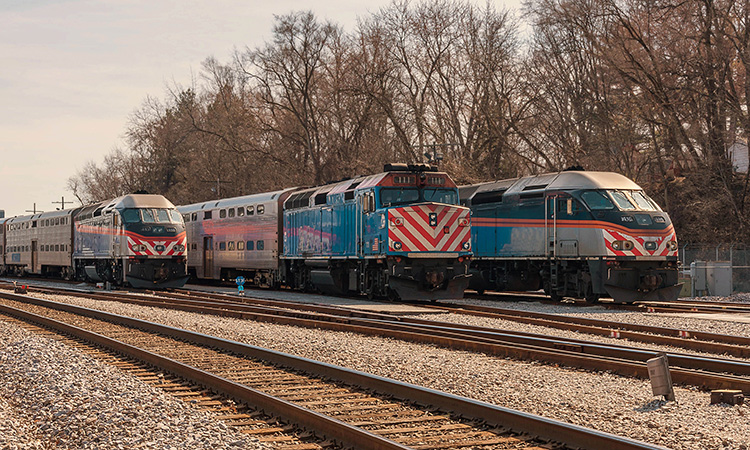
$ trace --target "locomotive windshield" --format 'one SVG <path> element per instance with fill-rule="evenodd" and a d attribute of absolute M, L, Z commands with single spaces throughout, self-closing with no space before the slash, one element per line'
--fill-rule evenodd
<path fill-rule="evenodd" d="M 608 210 L 635 211 L 660 211 L 660 209 L 653 200 L 648 197 L 643 191 L 637 190 L 608 190 L 604 191 L 585 191 L 580 196 L 591 210 Z"/>
<path fill-rule="evenodd" d="M 430 202 L 435 202 L 456 205 L 458 201 L 457 193 L 455 189 L 429 187 L 420 189 L 415 187 L 407 188 L 383 188 L 380 192 L 380 202 L 383 207 L 394 206 L 421 202 L 425 201 Z"/>
<path fill-rule="evenodd" d="M 141 223 L 151 224 L 158 223 L 182 223 L 182 218 L 177 210 L 169 209 L 154 209 L 128 208 L 120 211 L 123 220 L 126 224 Z"/>

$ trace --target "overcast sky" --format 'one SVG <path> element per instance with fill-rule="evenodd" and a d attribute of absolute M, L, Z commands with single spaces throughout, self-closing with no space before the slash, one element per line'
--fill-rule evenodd
<path fill-rule="evenodd" d="M 0 208 L 8 216 L 19 215 L 33 209 L 48 211 L 61 205 L 51 203 L 65 197 L 66 202 L 74 200 L 72 193 L 66 190 L 66 181 L 89 161 L 99 164 L 114 147 L 122 147 L 122 138 L 129 115 L 141 105 L 148 95 L 164 99 L 166 87 L 176 84 L 188 86 L 206 58 L 212 56 L 221 62 L 228 62 L 235 48 L 256 47 L 271 39 L 273 16 L 300 10 L 312 10 L 319 19 L 329 19 L 352 32 L 358 17 L 365 17 L 388 4 L 391 0 L 321 0 L 317 1 L 285 0 L 209 0 L 0 0 Z M 498 8 L 516 8 L 520 0 L 492 0 Z"/>

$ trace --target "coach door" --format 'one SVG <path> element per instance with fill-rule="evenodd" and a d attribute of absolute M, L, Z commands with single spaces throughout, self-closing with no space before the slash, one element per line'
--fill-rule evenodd
<path fill-rule="evenodd" d="M 203 241 L 203 252 L 204 250 L 203 259 L 203 278 L 213 278 L 213 236 L 204 236 Z"/>
<path fill-rule="evenodd" d="M 32 273 L 39 273 L 37 269 L 38 261 L 38 248 L 37 241 L 31 241 L 31 269 Z"/>

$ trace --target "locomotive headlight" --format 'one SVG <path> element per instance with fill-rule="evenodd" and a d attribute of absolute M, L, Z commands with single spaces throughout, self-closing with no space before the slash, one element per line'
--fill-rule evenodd
<path fill-rule="evenodd" d="M 669 250 L 674 251 L 678 249 L 678 246 L 676 241 L 670 241 L 668 244 L 668 246 Z"/>
<path fill-rule="evenodd" d="M 460 218 L 458 221 L 458 226 L 464 227 L 469 226 L 469 219 L 467 218 Z"/>
<path fill-rule="evenodd" d="M 633 244 L 631 241 L 627 240 L 619 240 L 617 241 L 613 241 L 611 245 L 613 250 L 619 251 L 620 250 L 632 250 L 633 248 Z"/>
<path fill-rule="evenodd" d="M 393 220 L 393 224 L 396 226 L 402 226 L 403 224 L 403 219 L 400 217 L 395 217 Z"/>
<path fill-rule="evenodd" d="M 470 248 L 470 241 L 467 241 L 462 244 L 462 248 L 465 250 L 469 250 Z"/>
<path fill-rule="evenodd" d="M 178 244 L 174 246 L 175 250 L 175 251 L 180 252 L 184 251 L 186 246 Z"/>
<path fill-rule="evenodd" d="M 132 250 L 135 252 L 142 252 L 146 250 L 146 249 L 145 245 L 138 245 L 138 244 L 132 246 Z"/>
<path fill-rule="evenodd" d="M 397 241 L 395 243 L 394 241 L 393 248 L 396 250 L 400 250 L 402 247 L 402 243 Z"/>

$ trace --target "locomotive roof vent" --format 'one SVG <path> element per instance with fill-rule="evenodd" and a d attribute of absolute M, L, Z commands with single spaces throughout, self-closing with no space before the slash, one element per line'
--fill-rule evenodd
<path fill-rule="evenodd" d="M 421 172 L 437 172 L 438 168 L 435 166 L 427 164 L 414 164 L 394 163 L 384 164 L 384 172 L 400 171 Z"/>

